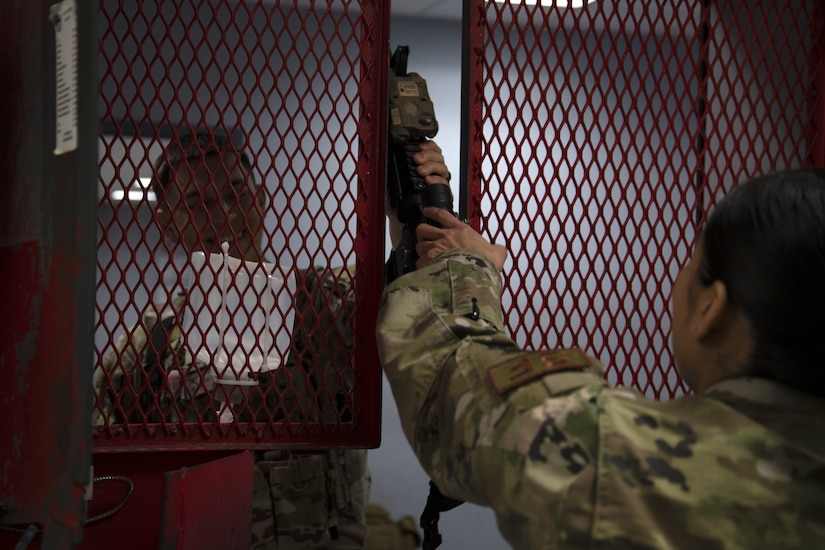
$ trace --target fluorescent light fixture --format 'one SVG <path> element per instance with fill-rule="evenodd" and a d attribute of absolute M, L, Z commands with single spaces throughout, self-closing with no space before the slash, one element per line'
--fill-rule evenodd
<path fill-rule="evenodd" d="M 562 8 L 568 7 L 573 8 L 580 8 L 587 4 L 596 2 L 598 0 L 495 0 L 496 2 L 501 3 L 518 4 L 522 2 L 527 5 L 533 5 L 538 4 L 542 6 L 549 7 L 555 6 Z"/>
<path fill-rule="evenodd" d="M 111 191 L 110 198 L 114 201 L 121 201 L 125 199 L 134 202 L 138 202 L 145 199 L 150 202 L 156 202 L 156 196 L 154 192 L 150 190 L 151 182 L 151 177 L 140 177 L 130 186 L 128 190 L 118 189 Z"/>

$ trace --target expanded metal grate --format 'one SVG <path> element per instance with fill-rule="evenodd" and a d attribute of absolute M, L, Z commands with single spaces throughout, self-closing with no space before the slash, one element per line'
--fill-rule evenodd
<path fill-rule="evenodd" d="M 95 450 L 146 447 L 157 449 L 273 446 L 306 447 L 365 446 L 377 444 L 380 413 L 380 376 L 374 342 L 374 326 L 383 267 L 383 204 L 375 189 L 383 183 L 383 108 L 386 82 L 388 11 L 381 1 L 304 2 L 167 0 L 155 2 L 100 1 L 99 21 L 100 127 L 99 232 L 97 268 Z M 257 218 L 261 218 L 262 257 L 251 263 L 245 251 Z M 162 178 L 162 162 L 171 164 L 170 183 L 160 191 L 149 183 Z"/>
<path fill-rule="evenodd" d="M 526 347 L 579 346 L 606 363 L 608 381 L 636 387 L 651 397 L 670 398 L 685 392 L 669 349 L 671 288 L 680 268 L 690 256 L 705 217 L 717 199 L 744 178 L 781 168 L 813 164 L 814 154 L 818 70 L 822 70 L 823 10 L 819 1 L 714 1 L 647 0 L 595 2 L 579 8 L 543 6 L 532 2 L 478 2 L 470 9 L 469 53 L 471 133 L 469 214 L 492 240 L 508 246 L 512 255 L 505 269 L 504 308 L 514 338 Z"/>
<path fill-rule="evenodd" d="M 377 442 L 380 382 L 373 338 L 383 259 L 383 207 L 374 190 L 384 182 L 383 135 L 389 8 L 383 1 L 294 3 L 214 1 L 100 2 L 100 211 L 96 324 L 96 450 L 248 447 L 369 445 Z M 669 350 L 671 287 L 715 201 L 743 178 L 777 168 L 813 163 L 816 134 L 817 77 L 822 57 L 823 11 L 815 0 L 752 2 L 745 11 L 738 2 L 638 1 L 597 2 L 578 9 L 473 0 L 466 25 L 469 75 L 469 173 L 468 214 L 490 238 L 511 248 L 503 303 L 514 339 L 530 348 L 577 345 L 606 362 L 608 380 L 637 387 L 650 396 L 667 399 L 685 392 Z M 224 138 L 249 157 L 244 173 L 263 189 L 263 201 L 237 193 L 210 198 L 205 191 L 181 213 L 184 229 L 209 219 L 213 234 L 206 248 L 218 256 L 196 260 L 157 212 L 167 194 L 152 198 L 142 182 L 158 178 L 157 159 L 170 160 L 168 147 L 205 128 L 205 147 L 218 147 Z M 262 216 L 266 289 L 283 279 L 289 301 L 257 290 L 258 301 L 243 301 L 255 283 L 255 269 L 223 257 L 220 244 L 240 235 L 228 222 L 230 211 Z M 275 370 L 228 360 L 236 351 L 268 358 L 274 348 L 282 366 Z M 157 314 L 172 302 L 177 323 L 157 330 Z M 182 178 L 210 168 L 209 161 L 194 160 Z M 251 348 L 229 343 L 231 330 L 241 340 L 252 331 Z M 202 349 L 206 362 L 188 367 Z M 164 358 L 147 367 L 146 354 Z M 245 384 L 217 384 L 220 376 Z"/>

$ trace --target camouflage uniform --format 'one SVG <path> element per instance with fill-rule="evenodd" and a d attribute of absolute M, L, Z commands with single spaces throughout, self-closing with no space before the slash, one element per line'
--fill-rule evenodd
<path fill-rule="evenodd" d="M 417 520 L 409 515 L 402 516 L 398 521 L 394 521 L 387 510 L 378 504 L 370 503 L 367 507 L 366 514 L 369 527 L 364 550 L 415 550 L 419 548 L 422 540 Z"/>
<path fill-rule="evenodd" d="M 256 451 L 252 504 L 251 548 L 286 550 L 321 549 L 349 550 L 363 548 L 366 533 L 365 510 L 371 484 L 365 450 L 336 449 L 321 452 Z M 104 358 L 102 369 L 95 373 L 95 388 L 98 401 L 93 411 L 93 425 L 168 421 L 215 422 L 217 417 L 209 404 L 209 394 L 216 384 L 207 365 L 195 360 L 183 342 L 179 322 L 186 302 L 182 294 L 167 304 L 149 306 L 143 314 L 143 322 L 117 338 L 114 350 Z M 249 410 L 260 410 L 261 420 L 271 414 L 282 421 L 285 411 L 291 411 L 295 420 L 335 420 L 348 414 L 334 398 L 313 400 L 313 388 L 336 388 L 342 384 L 341 373 L 349 373 L 353 333 L 348 323 L 355 300 L 349 270 L 317 268 L 299 273 L 299 292 L 296 298 L 296 325 L 293 336 L 300 357 L 293 356 L 271 376 L 261 376 L 261 386 L 290 387 L 289 392 L 273 391 L 249 395 Z M 181 370 L 182 389 L 176 398 L 170 394 L 160 374 L 174 368 Z M 348 389 L 352 384 L 351 373 L 342 379 Z M 267 396 L 266 408 L 260 409 L 263 394 Z M 240 414 L 239 421 L 251 420 L 248 415 Z M 131 386 L 123 384 L 125 376 L 130 378 Z M 139 356 L 141 369 L 134 368 Z"/>
<path fill-rule="evenodd" d="M 383 296 L 377 332 L 380 357 L 397 402 L 403 429 L 422 465 L 445 495 L 494 508 L 502 535 L 518 549 L 751 549 L 820 548 L 825 540 L 825 402 L 768 380 L 741 377 L 721 382 L 706 393 L 663 402 L 653 401 L 628 388 L 611 388 L 604 379 L 601 366 L 577 350 L 524 352 L 505 334 L 500 302 L 501 278 L 492 264 L 471 250 L 451 250 L 426 267 L 393 281 Z"/>

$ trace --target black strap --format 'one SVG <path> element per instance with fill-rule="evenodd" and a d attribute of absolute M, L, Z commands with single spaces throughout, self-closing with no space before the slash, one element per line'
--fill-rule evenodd
<path fill-rule="evenodd" d="M 440 546 L 442 538 L 438 530 L 438 522 L 440 518 L 440 513 L 448 511 L 460 505 L 463 501 L 444 496 L 431 479 L 429 483 L 430 490 L 424 510 L 420 518 L 420 525 L 423 531 L 423 541 L 422 546 L 423 550 L 434 550 Z"/>

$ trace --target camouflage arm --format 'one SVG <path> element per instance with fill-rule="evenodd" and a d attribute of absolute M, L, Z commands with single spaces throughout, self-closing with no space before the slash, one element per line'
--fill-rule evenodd
<path fill-rule="evenodd" d="M 296 302 L 299 323 L 297 337 L 301 346 L 310 353 L 313 362 L 341 371 L 349 367 L 351 357 L 350 353 L 353 346 L 351 320 L 354 310 L 354 295 L 352 279 L 348 268 L 323 268 L 319 267 L 304 273 L 302 293 Z"/>
<path fill-rule="evenodd" d="M 169 303 L 150 304 L 141 314 L 141 321 L 117 337 L 113 348 L 104 356 L 101 367 L 94 372 L 95 404 L 92 413 L 92 426 L 101 426 L 145 421 L 158 422 L 160 414 L 168 421 L 178 421 L 180 412 L 174 403 L 176 399 L 184 410 L 186 422 L 196 422 L 202 415 L 205 420 L 214 416 L 212 411 L 204 412 L 209 406 L 208 393 L 214 389 L 214 376 L 206 363 L 194 359 L 189 351 L 183 344 L 178 321 L 185 305 L 185 297 L 181 294 L 171 299 Z M 144 387 L 143 378 L 148 365 L 154 364 L 148 357 L 154 353 L 160 353 L 160 367 L 166 372 L 173 368 L 179 369 L 184 375 L 184 388 L 175 400 L 164 384 L 156 390 L 157 407 L 139 403 L 139 391 Z M 154 350 L 149 335 L 162 326 L 158 323 L 163 323 L 162 332 L 164 342 L 163 349 Z M 189 401 L 195 399 L 194 407 L 188 405 Z"/>
<path fill-rule="evenodd" d="M 394 281 L 384 294 L 377 327 L 379 354 L 399 409 L 402 427 L 423 467 L 446 495 L 494 508 L 502 534 L 516 547 L 541 547 L 559 533 L 564 519 L 563 499 L 551 497 L 566 494 L 583 473 L 597 449 L 596 412 L 591 395 L 605 386 L 598 364 L 545 376 L 501 391 L 491 384 L 490 367 L 511 362 L 540 361 L 543 355 L 525 353 L 505 334 L 500 303 L 501 281 L 499 273 L 489 261 L 468 250 L 454 250 L 444 254 L 428 266 Z M 581 437 L 566 432 L 573 425 L 590 426 Z M 538 507 L 547 511 L 541 514 L 528 513 Z"/>
<path fill-rule="evenodd" d="M 135 326 L 131 331 L 122 333 L 118 336 L 112 349 L 104 356 L 101 367 L 94 372 L 94 381 L 95 405 L 92 411 L 92 426 L 102 426 L 122 423 L 123 419 L 119 411 L 130 409 L 133 400 L 131 392 L 121 393 L 123 387 L 125 373 L 132 372 L 138 352 L 145 344 L 146 338 L 144 330 L 139 326 Z M 120 394 L 120 405 L 119 409 L 115 411 L 115 393 Z"/>
<path fill-rule="evenodd" d="M 501 283 L 498 273 L 492 268 L 474 271 L 475 281 L 463 280 L 464 288 L 456 288 L 455 271 L 472 262 L 485 262 L 467 251 L 457 252 L 449 256 L 442 256 L 442 261 L 433 262 L 425 268 L 400 277 L 386 288 L 380 308 L 377 332 L 379 356 L 393 391 L 406 437 L 415 446 L 416 430 L 420 428 L 422 410 L 437 376 L 448 359 L 454 356 L 463 339 L 454 331 L 450 325 L 459 322 L 485 335 L 492 346 L 497 345 L 507 350 L 514 350 L 517 346 L 502 333 L 503 322 L 499 299 Z M 479 321 L 473 324 L 464 315 L 473 315 L 473 298 L 479 313 Z"/>
<path fill-rule="evenodd" d="M 299 363 L 313 388 L 320 388 L 318 403 L 326 421 L 338 421 L 345 394 L 351 390 L 353 382 L 351 367 L 353 340 L 352 318 L 355 304 L 353 285 L 349 267 L 335 268 L 317 267 L 301 273 L 298 295 L 296 299 L 296 324 L 294 337 L 295 347 L 300 359 Z M 293 378 L 302 374 L 293 371 Z"/>

